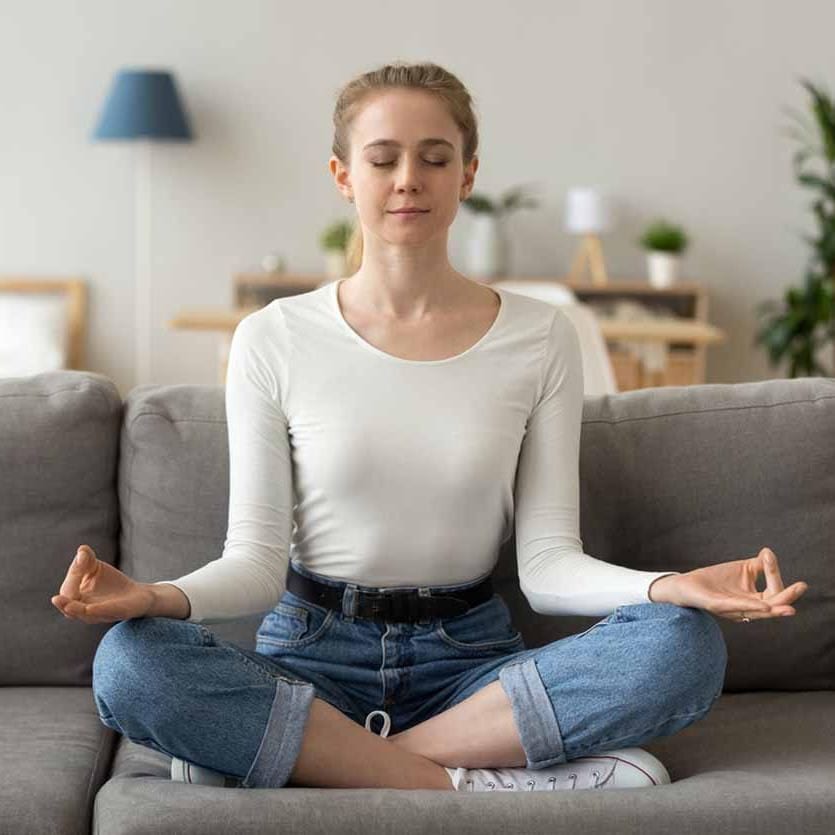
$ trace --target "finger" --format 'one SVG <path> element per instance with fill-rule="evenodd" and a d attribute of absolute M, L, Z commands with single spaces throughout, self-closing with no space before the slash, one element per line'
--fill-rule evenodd
<path fill-rule="evenodd" d="M 90 617 L 101 618 L 107 618 L 113 610 L 113 603 L 107 603 L 105 604 L 88 604 L 85 609 L 85 614 Z"/>
<path fill-rule="evenodd" d="M 75 611 L 73 616 L 78 620 L 88 624 L 112 623 L 117 619 L 102 613 L 102 606 L 99 604 L 83 604 L 76 602 L 72 602 L 72 606 L 79 607 Z"/>
<path fill-rule="evenodd" d="M 780 592 L 770 597 L 766 598 L 766 602 L 773 607 L 786 605 L 792 603 L 803 595 L 809 587 L 806 583 L 799 581 Z"/>
<path fill-rule="evenodd" d="M 59 598 L 54 596 L 51 600 L 52 604 L 65 618 L 70 618 L 63 610 L 62 605 L 64 604 L 59 604 Z"/>
<path fill-rule="evenodd" d="M 771 618 L 776 616 L 781 613 L 771 609 L 765 610 L 755 610 L 742 605 L 734 610 L 718 612 L 723 616 L 736 622 L 743 623 L 749 621 Z"/>
<path fill-rule="evenodd" d="M 776 554 L 769 548 L 763 548 L 760 552 L 759 556 L 763 563 L 766 582 L 766 592 L 769 597 L 783 590 L 784 585 L 779 568 Z"/>
<path fill-rule="evenodd" d="M 62 595 L 70 599 L 78 599 L 80 596 L 80 586 L 85 574 L 89 572 L 92 564 L 94 564 L 94 559 L 86 546 L 81 546 L 78 550 L 71 564 L 64 581 L 59 590 Z"/>
<path fill-rule="evenodd" d="M 64 612 L 76 617 L 84 616 L 86 613 L 86 605 L 79 601 L 69 600 L 63 607 Z"/>
<path fill-rule="evenodd" d="M 747 611 L 743 612 L 739 612 L 729 618 L 738 622 L 742 623 L 755 620 L 777 618 L 785 616 L 795 616 L 797 611 L 792 608 L 787 608 L 781 607 L 770 612 L 762 613 Z"/>
<path fill-rule="evenodd" d="M 744 612 L 746 616 L 753 618 L 753 615 L 762 616 L 763 614 L 768 615 L 772 608 L 770 604 L 758 598 L 725 598 L 717 605 L 717 611 L 728 615 L 739 620 Z"/>

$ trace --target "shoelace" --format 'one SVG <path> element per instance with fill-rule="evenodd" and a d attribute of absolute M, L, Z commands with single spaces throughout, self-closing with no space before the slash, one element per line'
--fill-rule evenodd
<path fill-rule="evenodd" d="M 534 791 L 538 781 L 529 778 L 526 782 L 526 791 Z M 548 790 L 556 790 L 556 786 L 557 778 L 552 776 L 547 781 L 550 785 Z M 568 779 L 572 781 L 571 790 L 575 789 L 578 775 L 572 772 Z M 594 784 L 591 788 L 598 788 L 600 774 L 597 770 L 592 772 L 595 780 Z M 465 782 L 468 786 L 467 791 L 475 792 L 473 779 L 466 779 Z M 495 781 L 488 781 L 488 790 L 492 791 L 497 789 Z M 513 783 L 503 784 L 505 789 L 515 789 L 515 784 Z"/>
<path fill-rule="evenodd" d="M 383 727 L 379 735 L 382 737 L 387 737 L 391 726 L 391 719 L 387 712 L 382 710 L 375 710 L 368 714 L 365 721 L 365 728 L 373 733 L 372 728 L 371 730 L 372 718 L 377 714 L 383 715 Z"/>

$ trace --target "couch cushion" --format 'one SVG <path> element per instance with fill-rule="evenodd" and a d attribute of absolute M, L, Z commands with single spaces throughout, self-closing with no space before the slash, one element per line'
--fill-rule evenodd
<path fill-rule="evenodd" d="M 92 809 L 96 793 L 108 774 L 118 735 L 100 721 L 90 687 L 0 687 L 0 831 L 7 833 L 47 833 L 85 835 L 91 831 Z"/>
<path fill-rule="evenodd" d="M 597 558 L 636 569 L 686 571 L 755 555 L 766 545 L 776 552 L 785 586 L 803 579 L 810 588 L 796 603 L 797 614 L 790 618 L 771 618 L 743 624 L 716 615 L 725 636 L 729 654 L 725 692 L 767 689 L 784 690 L 835 689 L 835 566 L 833 548 L 835 524 L 835 379 L 801 378 L 750 383 L 651 388 L 585 399 L 580 452 L 581 535 L 585 552 Z M 495 573 L 497 587 L 506 599 L 529 646 L 538 646 L 587 629 L 597 618 L 573 616 L 549 617 L 533 613 L 519 592 L 513 544 L 507 542 Z M 762 574 L 756 587 L 766 589 Z"/>
<path fill-rule="evenodd" d="M 88 543 L 101 559 L 113 564 L 116 554 L 118 526 L 116 479 L 122 400 L 113 382 L 99 374 L 65 370 L 30 376 L 0 379 L 0 585 L 6 591 L 0 611 L 0 634 L 4 646 L 0 655 L 0 685 L 91 685 L 92 661 L 96 646 L 109 625 L 86 624 L 65 618 L 50 602 L 58 592 L 79 544 Z"/>
<path fill-rule="evenodd" d="M 95 831 L 121 833 L 187 833 L 268 832 L 339 833 L 396 832 L 401 835 L 431 832 L 470 833 L 498 832 L 521 835 L 616 832 L 620 835 L 666 835 L 671 832 L 739 833 L 776 832 L 830 833 L 835 812 L 835 692 L 724 694 L 705 718 L 672 736 L 659 738 L 643 746 L 668 766 L 673 783 L 657 787 L 600 791 L 467 793 L 387 789 L 330 789 L 293 787 L 247 790 L 170 782 L 168 757 L 122 738 L 110 779 L 100 791 L 95 804 Z"/>
<path fill-rule="evenodd" d="M 121 443 L 121 463 L 119 475 L 119 497 L 122 525 L 120 545 L 120 569 L 141 582 L 171 581 L 221 556 L 227 530 L 229 487 L 229 455 L 223 386 L 205 385 L 136 386 L 125 399 L 125 412 Z M 263 614 L 211 625 L 212 631 L 221 639 L 233 641 L 247 649 L 255 649 L 255 635 Z"/>

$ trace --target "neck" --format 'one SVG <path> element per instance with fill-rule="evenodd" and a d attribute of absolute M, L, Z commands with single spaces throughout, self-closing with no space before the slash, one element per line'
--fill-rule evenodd
<path fill-rule="evenodd" d="M 429 247 L 414 248 L 396 247 L 377 249 L 373 247 L 364 248 L 361 266 L 351 277 L 342 283 L 341 292 L 346 294 L 353 304 L 376 314 L 393 318 L 413 319 L 447 309 L 458 299 L 470 281 L 453 269 L 449 262 L 445 246 L 441 252 Z"/>

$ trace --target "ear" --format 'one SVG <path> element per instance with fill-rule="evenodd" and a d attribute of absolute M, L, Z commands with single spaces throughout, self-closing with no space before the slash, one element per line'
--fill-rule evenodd
<path fill-rule="evenodd" d="M 329 169 L 334 179 L 337 188 L 347 200 L 353 198 L 353 190 L 350 180 L 350 173 L 337 156 L 331 156 L 329 163 Z"/>
<path fill-rule="evenodd" d="M 474 156 L 471 162 L 466 168 L 464 172 L 464 176 L 460 193 L 461 200 L 465 200 L 469 196 L 473 189 L 475 177 L 475 174 L 478 168 L 479 162 L 478 156 Z"/>

